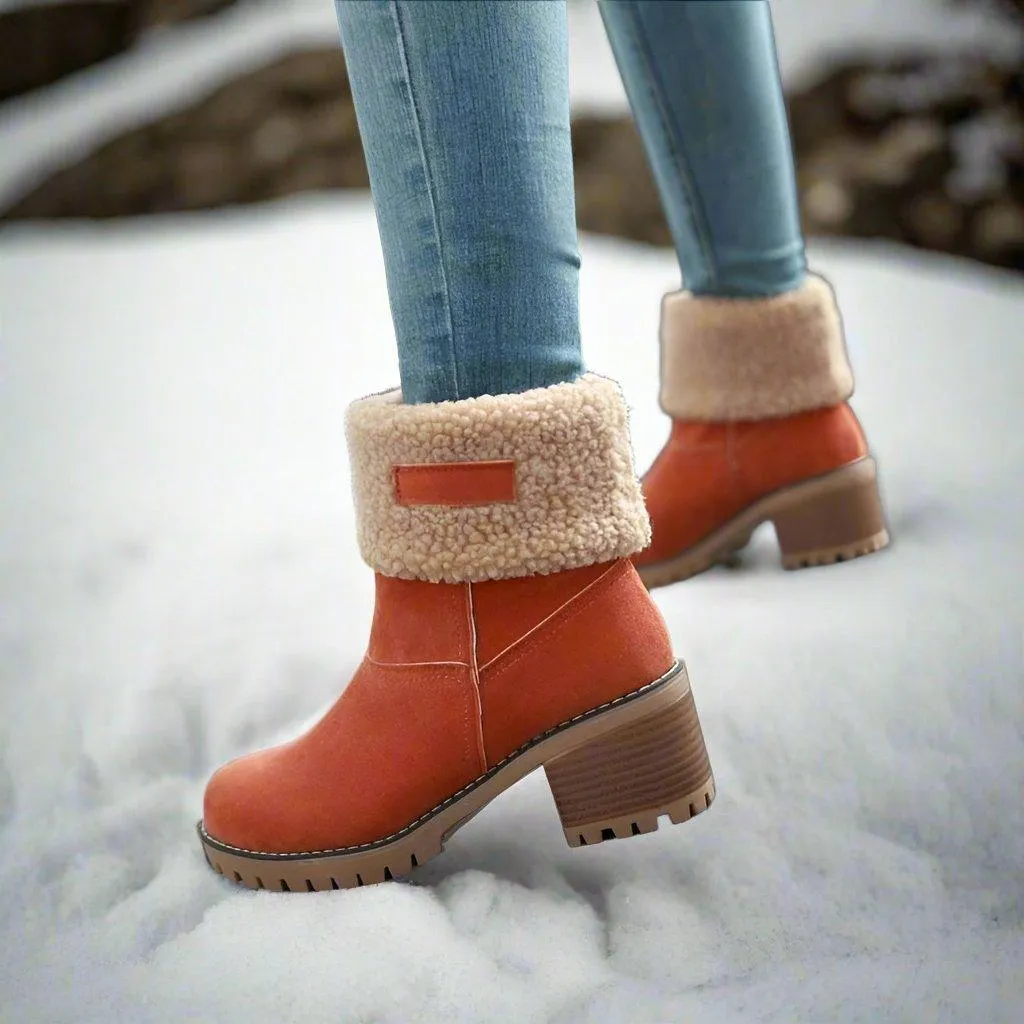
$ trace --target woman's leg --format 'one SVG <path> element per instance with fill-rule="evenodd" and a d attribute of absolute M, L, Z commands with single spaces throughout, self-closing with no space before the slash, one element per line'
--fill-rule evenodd
<path fill-rule="evenodd" d="M 687 289 L 693 294 L 729 297 L 763 297 L 793 290 L 804 281 L 805 261 L 796 194 L 794 169 L 768 3 L 749 0 L 704 2 L 601 0 L 601 12 L 662 200 Z"/>
<path fill-rule="evenodd" d="M 522 391 L 576 379 L 582 372 L 578 312 L 578 255 L 569 125 L 567 30 L 564 3 L 354 2 L 337 2 L 338 20 L 373 192 L 384 256 L 405 402 L 424 403 Z"/>
<path fill-rule="evenodd" d="M 854 387 L 840 320 L 830 286 L 806 270 L 791 148 L 767 1 L 661 2 L 601 0 L 601 11 L 660 193 L 678 255 L 686 291 L 666 296 L 661 309 L 662 409 L 674 419 L 670 438 L 644 478 L 645 499 L 652 523 L 653 543 L 635 561 L 649 587 L 675 581 L 700 572 L 745 546 L 758 522 L 773 520 L 786 567 L 822 564 L 876 551 L 889 541 L 866 438 L 847 401 Z"/>
<path fill-rule="evenodd" d="M 377 394 L 351 405 L 346 420 L 360 550 L 376 575 L 376 605 L 365 659 L 337 702 L 310 730 L 290 743 L 235 760 L 216 772 L 206 789 L 199 839 L 213 869 L 250 887 L 301 891 L 358 886 L 403 875 L 440 852 L 446 839 L 497 794 L 543 763 L 568 844 L 580 846 L 655 830 L 665 816 L 682 823 L 711 805 L 715 788 L 690 688 L 657 608 L 629 561 L 649 540 L 649 523 L 632 463 L 626 404 L 615 382 L 580 371 L 577 320 L 577 259 L 569 140 L 564 10 L 560 3 L 387 3 L 338 5 L 378 211 L 406 392 Z"/>

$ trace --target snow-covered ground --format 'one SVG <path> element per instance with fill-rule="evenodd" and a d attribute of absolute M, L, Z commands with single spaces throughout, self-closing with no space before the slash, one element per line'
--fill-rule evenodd
<path fill-rule="evenodd" d="M 720 569 L 657 595 L 694 682 L 721 792 L 712 812 L 685 826 L 580 851 L 566 848 L 542 777 L 532 777 L 499 799 L 408 883 L 313 895 L 240 892 L 208 870 L 192 831 L 207 774 L 227 757 L 296 732 L 331 701 L 360 658 L 370 620 L 371 577 L 356 555 L 341 421 L 348 401 L 397 380 L 380 255 L 368 200 L 355 196 L 297 200 L 254 210 L 132 224 L 9 229 L 0 234 L 0 957 L 0 1022 L 609 1022 L 901 1021 L 1019 1024 L 1024 1004 L 1024 479 L 1024 291 L 1018 278 L 884 247 L 816 246 L 815 261 L 839 286 L 858 378 L 857 406 L 879 456 L 895 544 L 884 554 L 832 568 L 784 575 L 770 537 L 760 534 L 739 569 Z M 303 38 L 334 38 L 333 12 L 319 0 L 275 0 L 155 39 L 132 55 L 5 108 L 0 130 L 0 194 L 37 158 L 92 141 Z M 590 366 L 621 379 L 632 406 L 637 461 L 648 463 L 667 425 L 655 406 L 657 300 L 677 283 L 670 254 L 585 238 L 582 308 Z M 939 36 L 935 0 L 855 4 L 775 0 L 779 44 L 787 74 L 809 67 L 826 42 Z M 575 15 L 574 93 L 579 104 L 622 105 L 594 12 Z"/>
<path fill-rule="evenodd" d="M 721 791 L 711 812 L 689 825 L 580 851 L 566 848 L 542 775 L 528 778 L 468 825 L 412 882 L 312 895 L 241 892 L 208 870 L 192 831 L 207 773 L 228 757 L 296 731 L 332 699 L 363 651 L 371 609 L 371 577 L 356 555 L 341 421 L 347 401 L 396 380 L 381 262 L 369 203 L 357 197 L 292 201 L 263 211 L 127 226 L 9 232 L 0 239 L 3 348 L 0 366 L 0 892 L 0 1020 L 13 1022 L 326 1021 L 836 1021 L 1019 1022 L 1024 998 L 1024 543 L 1024 433 L 1018 387 L 1024 371 L 1024 295 L 1018 279 L 885 249 L 819 247 L 814 254 L 841 294 L 859 381 L 855 402 L 878 452 L 895 543 L 887 553 L 828 569 L 783 574 L 770 538 L 760 534 L 740 569 L 722 569 L 657 594 L 681 653 L 689 663 Z M 659 293 L 675 284 L 671 255 L 586 238 L 582 289 L 588 362 L 622 380 L 633 410 L 637 458 L 645 464 L 663 439 L 666 423 L 654 405 Z"/>

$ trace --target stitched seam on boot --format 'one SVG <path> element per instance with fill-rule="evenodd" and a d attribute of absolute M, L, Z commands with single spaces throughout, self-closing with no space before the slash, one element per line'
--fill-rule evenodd
<path fill-rule="evenodd" d="M 312 856 L 330 856 L 347 854 L 372 847 L 382 846 L 411 832 L 424 821 L 453 803 L 491 776 L 495 775 L 510 762 L 530 748 L 552 735 L 580 720 L 589 717 L 635 698 L 644 692 L 662 685 L 681 669 L 681 662 L 676 662 L 664 675 L 636 689 L 572 717 L 533 737 L 512 752 L 490 769 L 401 829 L 387 836 L 361 844 L 320 850 L 281 853 L 253 850 L 229 844 L 213 837 L 200 825 L 201 833 L 214 844 L 228 851 L 251 854 L 266 860 L 277 859 L 295 859 Z"/>
<path fill-rule="evenodd" d="M 465 587 L 466 601 L 469 624 L 470 663 L 470 677 L 473 688 L 473 698 L 476 710 L 475 734 L 481 769 L 487 770 L 487 757 L 483 730 L 481 690 L 477 654 L 477 634 L 471 582 L 466 582 Z"/>
<path fill-rule="evenodd" d="M 549 639 L 563 630 L 582 612 L 589 608 L 617 578 L 616 571 L 619 575 L 626 571 L 628 563 L 620 563 L 613 566 L 605 573 L 536 627 L 520 641 L 513 645 L 516 653 L 492 670 L 488 680 L 482 680 L 482 685 L 514 666 L 540 643 Z M 560 622 L 550 623 L 555 616 L 560 616 Z M 498 659 L 492 659 L 485 668 L 493 664 Z"/>
<path fill-rule="evenodd" d="M 621 566 L 613 563 L 607 570 L 576 593 L 543 619 L 507 646 L 498 654 L 493 657 L 479 669 L 480 673 L 484 672 L 496 662 L 522 643 L 553 619 L 564 611 L 581 597 L 603 581 L 607 576 Z"/>
<path fill-rule="evenodd" d="M 380 661 L 371 657 L 368 654 L 364 656 L 367 662 L 378 667 L 389 668 L 408 668 L 431 667 L 437 666 L 442 667 L 450 666 L 471 668 L 472 666 L 466 662 L 441 660 L 439 661 L 417 662 L 396 662 L 398 663 Z"/>

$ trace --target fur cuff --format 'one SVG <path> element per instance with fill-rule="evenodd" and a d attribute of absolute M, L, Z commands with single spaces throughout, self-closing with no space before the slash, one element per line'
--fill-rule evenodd
<path fill-rule="evenodd" d="M 577 381 L 522 393 L 432 404 L 404 405 L 398 390 L 364 399 L 350 406 L 347 422 L 359 544 L 366 563 L 384 575 L 441 582 L 469 582 L 545 574 L 625 557 L 643 549 L 650 541 L 649 521 L 634 470 L 623 397 L 615 382 L 589 373 Z M 463 481 L 497 471 L 514 463 L 514 486 L 474 505 L 455 497 L 439 505 L 407 500 L 398 493 L 399 467 L 422 478 L 434 465 L 460 463 L 454 474 L 437 472 L 438 493 L 444 495 L 449 480 Z"/>
<path fill-rule="evenodd" d="M 853 394 L 853 377 L 845 346 L 842 325 L 832 289 L 822 277 L 809 276 L 805 284 L 795 291 L 764 299 L 732 299 L 694 296 L 685 292 L 666 295 L 662 308 L 662 367 L 661 408 L 676 419 L 719 421 L 760 419 L 785 416 L 838 404 Z"/>

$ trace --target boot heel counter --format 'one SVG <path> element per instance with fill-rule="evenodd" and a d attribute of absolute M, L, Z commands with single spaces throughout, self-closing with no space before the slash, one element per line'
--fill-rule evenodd
<path fill-rule="evenodd" d="M 869 448 L 865 432 L 856 414 L 848 402 L 844 402 L 836 408 L 836 414 L 833 420 L 834 444 L 841 450 L 844 462 L 851 462 L 864 457 L 869 454 Z"/>
<path fill-rule="evenodd" d="M 610 565 L 609 570 L 589 592 L 585 592 L 546 628 L 560 638 L 559 645 L 566 654 L 571 654 L 577 669 L 583 671 L 596 685 L 595 695 L 604 700 L 664 675 L 677 663 L 666 622 L 630 560 L 620 559 Z"/>
<path fill-rule="evenodd" d="M 667 624 L 659 608 L 649 593 L 636 568 L 631 562 L 627 562 L 611 599 L 621 610 L 621 615 L 631 620 L 626 631 L 630 654 L 643 659 L 643 671 L 656 673 L 652 678 L 669 670 L 676 660 Z"/>
<path fill-rule="evenodd" d="M 667 674 L 676 664 L 664 620 L 629 560 L 620 560 L 590 587 L 522 642 L 480 668 L 480 686 L 484 740 L 488 762 L 493 764 L 555 722 L 563 721 L 635 690 Z"/>

